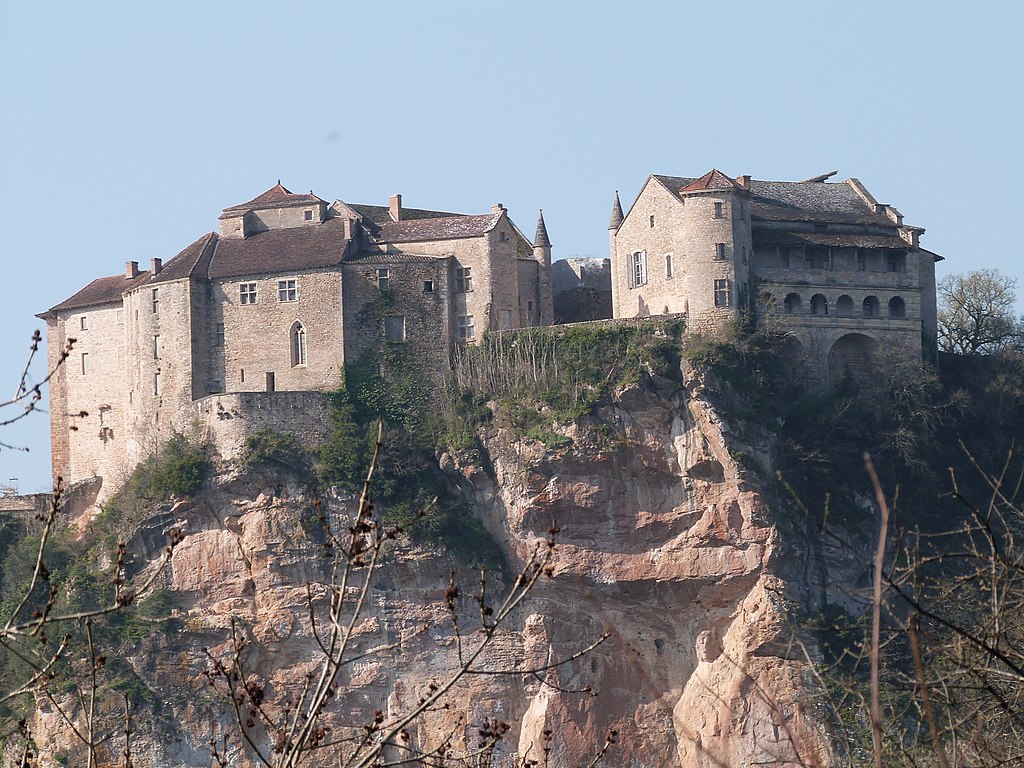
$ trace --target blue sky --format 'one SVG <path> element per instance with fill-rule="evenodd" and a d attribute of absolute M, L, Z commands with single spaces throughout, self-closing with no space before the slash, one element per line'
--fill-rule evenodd
<path fill-rule="evenodd" d="M 0 3 L 0 267 L 6 300 L 0 305 L 3 386 L 11 391 L 38 313 L 75 292 L 93 277 L 120 272 L 127 259 L 169 258 L 216 224 L 221 208 L 249 199 L 280 180 L 293 191 L 313 190 L 323 198 L 382 204 L 396 191 L 408 206 L 483 213 L 500 200 L 529 234 L 542 207 L 557 257 L 607 254 L 607 225 L 613 192 L 629 205 L 648 173 L 698 175 L 714 166 L 733 176 L 797 180 L 838 169 L 838 178 L 858 176 L 880 201 L 895 204 L 910 223 L 927 228 L 922 244 L 946 257 L 939 274 L 993 266 L 1024 280 L 1016 228 L 1024 203 L 1020 138 L 1024 111 L 1024 3 L 1018 2 L 643 2 L 325 2 L 309 4 L 178 0 L 174 3 Z M 1 441 L 31 447 L 29 454 L 0 449 L 0 483 L 17 476 L 23 491 L 45 489 L 49 477 L 47 417 L 38 414 L 0 436 Z"/>

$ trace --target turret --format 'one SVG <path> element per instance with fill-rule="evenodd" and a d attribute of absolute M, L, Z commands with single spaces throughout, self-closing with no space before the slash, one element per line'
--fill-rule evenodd
<path fill-rule="evenodd" d="M 624 216 L 622 206 L 616 189 L 609 227 L 609 252 L 610 262 L 613 266 L 617 263 L 616 258 L 616 237 L 618 229 L 624 220 Z M 612 278 L 612 301 L 613 317 L 618 317 L 617 291 L 615 278 Z"/>
<path fill-rule="evenodd" d="M 547 231 L 542 210 L 540 210 L 533 246 L 533 257 L 539 264 L 539 283 L 538 287 L 539 313 L 538 325 L 552 325 L 553 319 L 552 277 L 551 257 L 552 247 Z"/>

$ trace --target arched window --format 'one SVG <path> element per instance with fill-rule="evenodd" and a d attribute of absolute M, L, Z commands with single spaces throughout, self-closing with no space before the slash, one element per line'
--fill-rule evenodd
<path fill-rule="evenodd" d="M 811 299 L 811 315 L 828 315 L 828 305 L 826 297 L 821 294 L 815 294 Z"/>
<path fill-rule="evenodd" d="M 796 293 L 789 293 L 784 300 L 784 314 L 803 314 L 803 307 L 800 295 Z"/>
<path fill-rule="evenodd" d="M 889 318 L 901 319 L 906 317 L 905 304 L 902 298 L 897 296 L 890 299 L 888 306 L 889 314 Z"/>
<path fill-rule="evenodd" d="M 874 296 L 867 296 L 863 302 L 863 316 L 866 318 L 873 318 L 879 316 L 879 300 Z"/>
<path fill-rule="evenodd" d="M 845 317 L 853 316 L 854 312 L 854 305 L 852 297 L 848 295 L 841 295 L 836 302 L 836 311 L 837 315 Z"/>
<path fill-rule="evenodd" d="M 304 328 L 301 323 L 297 322 L 292 326 L 291 335 L 291 364 L 293 367 L 298 366 L 303 366 L 307 364 L 307 356 L 306 333 Z"/>

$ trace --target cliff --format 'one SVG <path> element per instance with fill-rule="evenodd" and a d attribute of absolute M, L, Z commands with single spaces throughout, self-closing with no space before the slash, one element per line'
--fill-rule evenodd
<path fill-rule="evenodd" d="M 499 667 L 564 658 L 607 633 L 608 639 L 585 657 L 537 677 L 475 675 L 460 683 L 444 708 L 419 719 L 410 738 L 426 746 L 446 732 L 469 744 L 485 716 L 510 723 L 498 752 L 528 758 L 543 755 L 550 728 L 550 766 L 584 766 L 613 729 L 619 737 L 603 764 L 617 766 L 828 765 L 829 744 L 812 703 L 815 686 L 797 633 L 790 613 L 814 591 L 805 575 L 811 552 L 780 535 L 778 503 L 771 485 L 775 447 L 769 433 L 750 424 L 724 422 L 705 396 L 706 379 L 690 372 L 686 377 L 647 375 L 617 390 L 585 420 L 559 430 L 553 448 L 497 421 L 480 429 L 478 453 L 452 451 L 440 457 L 443 471 L 504 551 L 508 565 L 494 588 L 508 590 L 510 575 L 556 522 L 560 529 L 554 553 L 554 578 L 542 579 L 490 651 Z M 247 768 L 229 709 L 203 676 L 212 660 L 230 655 L 232 622 L 246 641 L 245 659 L 271 693 L 297 689 L 318 658 L 309 627 L 307 596 L 322 599 L 328 583 L 312 495 L 303 482 L 288 472 L 226 465 L 191 499 L 160 505 L 138 523 L 128 544 L 130 576 L 143 576 L 156 565 L 170 527 L 185 533 L 156 585 L 172 620 L 150 623 L 125 640 L 118 660 L 100 675 L 118 675 L 119 687 L 131 693 L 135 708 L 132 746 L 134 766 L 209 766 L 211 739 L 226 741 L 230 765 Z M 476 570 L 426 544 L 402 542 L 379 571 L 356 635 L 361 647 L 398 645 L 399 655 L 370 656 L 346 667 L 329 720 L 337 729 L 401 711 L 457 660 L 457 646 L 444 597 L 452 568 L 461 587 L 459 608 L 470 617 Z M 40 765 L 84 765 L 83 751 L 52 701 L 38 698 L 33 729 L 41 750 Z M 344 493 L 322 498 L 326 517 L 340 521 L 356 502 Z M 103 705 L 106 726 L 117 733 L 119 698 Z M 80 717 L 82 708 L 67 693 L 55 701 Z M 114 765 L 121 737 L 116 734 L 104 748 Z"/>

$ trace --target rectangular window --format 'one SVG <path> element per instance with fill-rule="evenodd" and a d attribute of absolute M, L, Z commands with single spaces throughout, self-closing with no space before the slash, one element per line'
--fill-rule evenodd
<path fill-rule="evenodd" d="M 724 211 L 724 204 L 721 202 L 714 202 L 714 218 L 719 219 L 725 218 Z"/>
<path fill-rule="evenodd" d="M 726 260 L 726 244 L 720 242 L 715 244 L 715 253 L 714 258 L 717 260 Z"/>
<path fill-rule="evenodd" d="M 405 341 L 406 337 L 405 332 L 405 316 L 384 316 L 384 323 L 385 339 L 390 342 L 400 342 Z"/>
<path fill-rule="evenodd" d="M 533 313 L 534 303 L 532 299 L 528 299 L 527 303 L 528 315 L 532 321 L 533 317 Z"/>
<path fill-rule="evenodd" d="M 857 271 L 866 271 L 866 255 L 863 249 L 857 249 L 856 258 L 856 267 Z"/>
<path fill-rule="evenodd" d="M 279 302 L 293 302 L 297 301 L 297 281 L 294 279 L 278 280 L 278 290 Z"/>
<path fill-rule="evenodd" d="M 159 288 L 153 288 L 151 296 L 152 308 L 152 313 L 157 313 L 159 309 Z"/>
<path fill-rule="evenodd" d="M 471 267 L 460 267 L 456 269 L 456 292 L 468 292 L 472 291 L 472 282 Z"/>
<path fill-rule="evenodd" d="M 153 383 L 153 392 L 154 396 L 158 396 L 162 395 L 162 388 L 161 373 L 158 369 L 154 374 Z"/>
<path fill-rule="evenodd" d="M 245 382 L 245 372 L 244 368 L 240 370 L 240 382 L 243 383 Z"/>
<path fill-rule="evenodd" d="M 633 254 L 629 257 L 630 265 L 630 273 L 629 275 L 630 283 L 629 287 L 635 287 L 647 284 L 646 251 L 641 251 Z"/>
<path fill-rule="evenodd" d="M 654 215 L 650 215 L 649 220 L 649 227 L 654 229 L 655 225 L 655 217 Z"/>
<path fill-rule="evenodd" d="M 378 268 L 376 271 L 376 277 L 378 288 L 381 292 L 389 291 L 390 270 L 386 268 Z"/>
<path fill-rule="evenodd" d="M 311 210 L 308 210 L 304 211 L 304 217 L 305 221 L 312 221 L 313 219 L 313 211 Z"/>
<path fill-rule="evenodd" d="M 154 359 L 160 359 L 162 356 L 162 340 L 160 335 L 153 335 L 153 349 Z"/>
<path fill-rule="evenodd" d="M 459 340 L 466 341 L 474 339 L 475 333 L 473 316 L 459 316 L 456 321 L 457 333 Z"/>
<path fill-rule="evenodd" d="M 84 315 L 80 317 L 80 329 L 83 330 L 87 330 L 87 317 Z"/>
<path fill-rule="evenodd" d="M 673 253 L 665 253 L 665 274 L 668 279 L 673 277 Z"/>
<path fill-rule="evenodd" d="M 423 293 L 434 293 L 434 280 L 427 280 L 423 282 Z"/>
<path fill-rule="evenodd" d="M 215 332 L 214 347 L 223 347 L 225 344 L 225 327 L 223 323 L 217 323 L 215 326 Z"/>
<path fill-rule="evenodd" d="M 82 376 L 87 375 L 89 368 L 88 353 L 81 353 L 81 372 Z"/>
<path fill-rule="evenodd" d="M 732 281 L 728 279 L 716 279 L 714 282 L 714 299 L 716 307 L 731 307 L 733 302 L 732 293 Z"/>
<path fill-rule="evenodd" d="M 257 303 L 257 283 L 255 282 L 240 283 L 240 304 L 245 305 Z"/>

